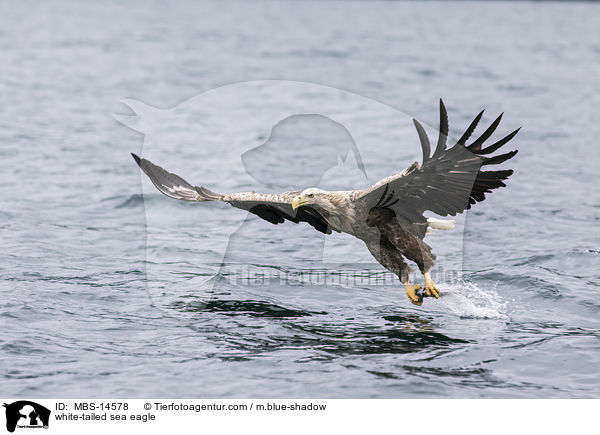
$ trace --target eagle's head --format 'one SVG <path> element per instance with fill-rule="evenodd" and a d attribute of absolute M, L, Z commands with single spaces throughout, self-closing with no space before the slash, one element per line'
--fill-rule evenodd
<path fill-rule="evenodd" d="M 296 209 L 301 206 L 310 206 L 318 210 L 329 212 L 335 211 L 336 206 L 332 200 L 331 196 L 332 192 L 325 191 L 317 188 L 310 188 L 304 190 L 292 200 L 292 208 Z"/>

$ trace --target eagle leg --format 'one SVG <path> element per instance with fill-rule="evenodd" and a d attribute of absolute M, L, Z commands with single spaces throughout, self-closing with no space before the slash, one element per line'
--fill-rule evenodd
<path fill-rule="evenodd" d="M 425 296 L 439 298 L 439 290 L 431 278 L 428 271 L 424 275 L 425 282 L 425 286 L 424 290 Z"/>
<path fill-rule="evenodd" d="M 402 256 L 401 252 L 382 234 L 378 242 L 366 242 L 368 249 L 378 262 L 398 276 L 401 282 L 404 283 L 407 296 L 410 302 L 416 305 L 422 305 L 424 293 L 423 290 L 419 291 L 421 288 L 420 284 L 411 285 L 409 279 L 409 269 Z"/>
<path fill-rule="evenodd" d="M 408 298 L 411 303 L 418 306 L 422 305 L 424 297 L 439 297 L 437 289 L 429 277 L 429 273 L 424 271 L 429 269 L 433 264 L 432 256 L 428 247 L 414 236 L 404 233 L 409 240 L 416 240 L 416 246 L 414 250 L 407 249 L 408 252 L 413 254 L 410 258 L 417 263 L 421 271 L 426 277 L 425 284 L 430 283 L 430 290 L 422 289 L 419 284 L 411 285 L 409 278 L 409 269 L 402 256 L 403 252 L 398 247 L 405 247 L 402 245 L 394 245 L 385 234 L 380 234 L 379 243 L 366 242 L 368 249 L 378 262 L 398 276 L 400 280 L 405 286 L 405 290 Z M 425 247 L 424 251 L 429 254 L 426 259 L 423 259 L 421 244 Z M 421 255 L 417 259 L 417 254 Z"/>
<path fill-rule="evenodd" d="M 415 262 L 424 276 L 425 280 L 425 284 L 423 289 L 417 292 L 421 288 L 418 285 L 410 286 L 407 276 L 400 276 L 401 281 L 405 283 L 406 292 L 409 299 L 413 304 L 418 305 L 422 304 L 423 297 L 432 297 L 439 298 L 439 292 L 434 282 L 430 279 L 429 271 L 434 264 L 435 256 L 431 251 L 431 249 L 424 241 L 414 234 L 405 230 L 396 219 L 391 219 L 381 226 L 380 230 L 388 245 L 391 245 L 390 251 L 394 251 L 397 257 L 402 258 L 403 255 L 410 260 Z"/>

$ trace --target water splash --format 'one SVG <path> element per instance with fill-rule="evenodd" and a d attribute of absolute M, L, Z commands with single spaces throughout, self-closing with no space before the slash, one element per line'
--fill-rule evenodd
<path fill-rule="evenodd" d="M 460 281 L 453 284 L 447 284 L 443 286 L 443 294 L 439 301 L 441 308 L 455 315 L 466 318 L 499 319 L 504 319 L 508 318 L 506 311 L 506 303 L 496 290 L 496 288 L 490 289 L 483 289 L 470 282 L 464 281 Z"/>

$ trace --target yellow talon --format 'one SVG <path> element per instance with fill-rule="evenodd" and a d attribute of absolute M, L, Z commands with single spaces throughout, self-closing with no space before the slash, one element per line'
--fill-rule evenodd
<path fill-rule="evenodd" d="M 426 273 L 425 276 L 425 295 L 429 297 L 432 297 L 439 298 L 439 290 L 431 278 L 430 278 L 428 273 Z"/>
<path fill-rule="evenodd" d="M 411 286 L 407 281 L 405 284 L 406 293 L 411 303 L 412 303 L 419 306 L 422 305 L 423 297 L 415 292 L 420 289 L 421 286 L 418 284 L 413 285 L 415 286 Z"/>

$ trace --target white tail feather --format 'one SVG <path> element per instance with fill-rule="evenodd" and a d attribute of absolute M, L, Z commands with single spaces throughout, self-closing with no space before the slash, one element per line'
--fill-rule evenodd
<path fill-rule="evenodd" d="M 455 224 L 455 220 L 445 220 L 433 218 L 427 218 L 428 224 L 429 227 L 433 229 L 442 230 L 449 230 L 453 228 Z"/>

